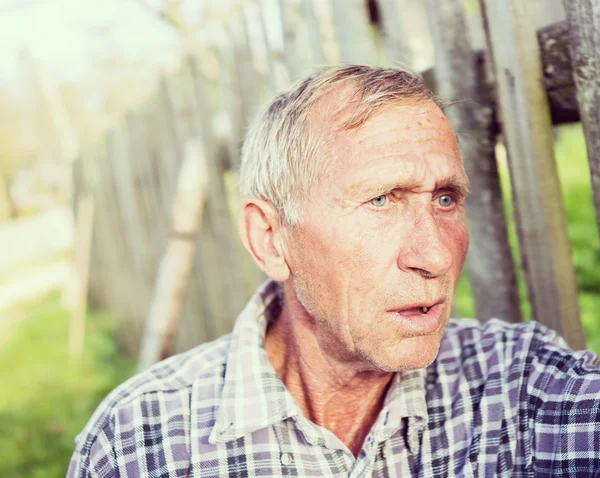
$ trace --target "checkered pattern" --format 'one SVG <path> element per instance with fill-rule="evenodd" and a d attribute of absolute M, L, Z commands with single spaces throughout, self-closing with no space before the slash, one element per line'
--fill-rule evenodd
<path fill-rule="evenodd" d="M 106 398 L 77 439 L 68 477 L 174 477 L 279 476 L 388 477 L 411 476 L 435 477 L 454 476 L 600 476 L 600 360 L 590 352 L 571 352 L 559 336 L 536 323 L 510 325 L 495 319 L 483 325 L 473 320 L 450 321 L 436 361 L 427 369 L 396 373 L 380 414 L 356 459 L 332 433 L 307 420 L 270 365 L 263 344 L 267 322 L 279 312 L 275 283 L 268 282 L 255 296 L 240 316 L 232 334 L 167 360 L 120 386 Z"/>

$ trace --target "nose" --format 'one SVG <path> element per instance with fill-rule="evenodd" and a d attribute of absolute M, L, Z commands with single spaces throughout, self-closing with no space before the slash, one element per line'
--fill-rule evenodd
<path fill-rule="evenodd" d="M 411 222 L 402 242 L 398 265 L 402 270 L 414 272 L 427 279 L 443 276 L 450 270 L 453 260 L 452 253 L 448 243 L 450 239 L 440 227 L 432 210 L 421 210 Z"/>

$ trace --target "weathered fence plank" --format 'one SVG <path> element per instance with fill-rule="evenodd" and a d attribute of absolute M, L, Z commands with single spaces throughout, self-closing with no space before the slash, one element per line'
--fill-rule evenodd
<path fill-rule="evenodd" d="M 108 259 L 112 264 L 111 269 L 112 292 L 119 305 L 117 311 L 117 317 L 124 317 L 128 319 L 122 322 L 123 327 L 119 331 L 119 339 L 125 350 L 132 352 L 136 350 L 136 345 L 139 340 L 139 326 L 145 314 L 145 309 L 137 293 L 137 271 L 134 256 L 135 252 L 133 243 L 128 239 L 127 217 L 122 214 L 125 204 L 124 198 L 119 194 L 119 181 L 118 176 L 121 172 L 120 168 L 114 168 L 117 154 L 114 147 L 117 140 L 115 136 L 119 133 L 113 130 L 106 135 L 103 149 L 92 165 L 92 174 L 98 174 L 101 188 L 97 205 L 97 209 L 105 208 L 107 214 L 101 215 L 98 210 L 98 221 L 105 219 L 105 232 L 109 233 L 103 239 L 110 252 Z"/>
<path fill-rule="evenodd" d="M 137 178 L 137 172 L 134 168 L 135 163 L 131 160 L 131 155 L 136 153 L 131 150 L 128 131 L 124 123 L 120 123 L 114 131 L 107 137 L 107 154 L 108 166 L 114 186 L 115 195 L 113 199 L 118 203 L 120 212 L 117 216 L 121 219 L 120 227 L 123 233 L 123 242 L 121 246 L 127 256 L 127 260 L 130 265 L 127 271 L 128 292 L 132 295 L 131 300 L 134 304 L 137 319 L 142 321 L 151 294 L 150 289 L 151 282 L 144 266 L 147 244 L 146 237 L 143 233 L 141 225 L 142 212 L 135 185 Z"/>
<path fill-rule="evenodd" d="M 577 289 L 565 216 L 554 158 L 552 128 L 550 113 L 542 78 L 542 66 L 536 33 L 527 14 L 526 4 L 520 0 L 481 0 L 486 21 L 488 41 L 492 46 L 491 51 L 497 84 L 503 131 L 507 145 L 521 256 L 534 318 L 561 333 L 572 347 L 581 348 L 585 346 L 578 306 Z"/>
<path fill-rule="evenodd" d="M 506 223 L 502 206 L 502 194 L 495 155 L 496 127 L 491 85 L 487 84 L 478 64 L 468 37 L 465 12 L 462 0 L 428 0 L 427 4 L 436 55 L 436 75 L 439 94 L 450 103 L 445 112 L 458 136 L 465 167 L 470 179 L 472 193 L 467 203 L 467 212 L 471 237 L 467 266 L 471 286 L 475 302 L 476 316 L 481 319 L 496 317 L 513 322 L 521 322 L 521 317 L 514 265 L 507 237 Z"/>
<path fill-rule="evenodd" d="M 240 81 L 241 77 L 233 42 L 228 36 L 224 36 L 218 44 L 217 55 L 219 63 L 218 90 L 221 106 L 220 114 L 224 121 L 222 135 L 227 142 L 228 164 L 229 169 L 235 170 L 239 169 L 241 143 L 245 129 L 244 105 L 242 99 Z M 271 68 L 274 68 L 272 59 Z"/>
<path fill-rule="evenodd" d="M 73 270 L 76 280 L 72 285 L 76 289 L 73 293 L 74 299 L 72 306 L 69 330 L 69 353 L 72 359 L 80 359 L 83 352 L 85 333 L 85 321 L 87 310 L 87 305 L 88 285 L 93 223 L 94 213 L 94 201 L 90 194 L 79 197 L 77 208 L 77 229 L 76 233 L 77 237 L 73 263 Z"/>
<path fill-rule="evenodd" d="M 301 1 L 302 17 L 306 25 L 312 60 L 312 64 L 321 66 L 325 64 L 325 55 L 319 22 L 315 10 L 314 0 L 306 0 Z"/>
<path fill-rule="evenodd" d="M 171 235 L 157 274 L 155 290 L 146 321 L 140 351 L 138 366 L 140 371 L 147 369 L 156 362 L 172 353 L 174 339 L 178 331 L 185 297 L 193 268 L 197 234 L 200 226 L 207 188 L 206 160 L 201 142 L 197 140 L 189 140 L 180 172 L 175 196 L 172 207 Z"/>
<path fill-rule="evenodd" d="M 261 97 L 259 93 L 263 91 L 265 85 L 252 65 L 252 52 L 247 43 L 247 37 L 244 33 L 246 29 L 245 21 L 241 14 L 234 16 L 228 30 L 228 35 L 231 41 L 222 46 L 226 48 L 231 48 L 231 84 L 235 87 L 232 92 L 226 93 L 223 97 L 224 101 L 231 101 L 232 112 L 240 116 L 233 119 L 232 141 L 237 146 L 235 150 L 236 154 L 232 155 L 232 168 L 239 168 L 239 153 L 245 130 L 251 119 L 254 112 L 259 105 Z M 224 49 L 220 49 L 222 56 L 230 56 L 229 52 L 225 53 Z M 287 82 L 287 77 L 279 81 Z"/>
<path fill-rule="evenodd" d="M 537 35 L 544 75 L 543 80 L 549 104 L 553 125 L 579 121 L 579 113 L 575 93 L 575 84 L 573 79 L 568 40 L 568 25 L 563 21 L 537 30 Z M 421 74 L 428 85 L 433 91 L 437 91 L 437 86 L 434 69 L 424 70 Z M 475 63 L 484 69 L 485 53 L 477 50 L 474 54 L 478 59 Z"/>
<path fill-rule="evenodd" d="M 310 41 L 308 35 L 307 26 L 302 16 L 301 3 L 299 0 L 279 0 L 283 38 L 285 64 L 287 65 L 291 81 L 296 81 L 307 74 L 312 63 L 310 47 Z"/>
<path fill-rule="evenodd" d="M 90 261 L 90 300 L 94 303 L 101 304 L 109 309 L 119 318 L 128 317 L 129 312 L 123 290 L 121 289 L 123 278 L 120 250 L 121 240 L 121 233 L 114 225 L 115 208 L 112 202 L 112 192 L 108 198 L 105 192 L 109 187 L 109 183 L 103 167 L 107 163 L 105 142 L 101 142 L 94 150 L 86 152 L 78 162 L 81 175 L 86 186 L 82 193 L 88 188 L 93 195 L 96 206 L 96 211 L 92 234 L 92 251 Z"/>
<path fill-rule="evenodd" d="M 312 0 L 312 4 L 319 27 L 320 36 L 323 43 L 323 52 L 326 65 L 327 64 L 337 64 L 341 62 L 341 53 L 335 29 L 334 13 L 331 1 L 327 0 Z"/>
<path fill-rule="evenodd" d="M 185 297 L 182 320 L 177 339 L 177 349 L 187 349 L 195 344 L 214 337 L 209 331 L 211 326 L 209 318 L 212 320 L 215 315 L 212 301 L 222 299 L 219 287 L 219 277 L 213 278 L 213 282 L 207 282 L 203 273 L 210 264 L 198 262 L 198 258 L 206 248 L 210 248 L 211 244 L 207 242 L 200 242 L 196 240 L 195 268 L 188 288 L 189 292 Z M 199 137 L 194 120 L 196 105 L 193 99 L 193 90 L 187 68 L 182 68 L 177 75 L 164 80 L 162 89 L 163 119 L 170 129 L 167 142 L 180 169 L 187 140 L 191 137 Z M 176 192 L 176 181 L 168 193 L 168 197 L 163 198 L 163 206 L 168 208 L 167 217 L 171 217 L 171 208 Z M 200 234 L 206 228 L 203 223 Z M 170 220 L 166 230 L 170 231 Z M 217 162 L 211 156 L 211 162 Z M 212 252 L 216 255 L 217 251 Z"/>
<path fill-rule="evenodd" d="M 537 33 L 543 67 L 543 78 L 550 106 L 553 123 L 556 124 L 579 121 L 579 114 L 575 92 L 575 84 L 573 78 L 570 53 L 568 42 L 568 25 L 566 21 L 562 21 L 539 29 Z"/>
<path fill-rule="evenodd" d="M 577 99 L 586 141 L 596 213 L 597 226 L 600 232 L 600 0 L 571 0 L 564 2 L 570 29 L 570 49 L 572 58 L 573 74 L 577 89 Z"/>
<path fill-rule="evenodd" d="M 217 250 L 217 272 L 224 300 L 214 312 L 213 317 L 221 317 L 213 322 L 219 336 L 231 330 L 233 322 L 248 298 L 245 289 L 243 272 L 240 267 L 239 252 L 237 245 L 237 236 L 231 220 L 229 205 L 224 182 L 224 169 L 220 162 L 216 160 L 218 146 L 215 142 L 213 124 L 210 119 L 210 108 L 207 102 L 207 95 L 205 82 L 198 67 L 197 60 L 193 58 L 188 58 L 189 72 L 193 88 L 189 99 L 195 105 L 193 118 L 198 135 L 202 137 L 207 157 L 212 159 L 206 163 L 209 182 L 206 217 L 209 227 L 203 229 L 212 232 Z M 207 280 L 217 281 L 214 277 L 211 279 L 209 274 Z"/>
<path fill-rule="evenodd" d="M 129 156 L 135 176 L 131 185 L 139 204 L 139 222 L 144 243 L 141 249 L 144 253 L 140 260 L 142 269 L 145 276 L 145 283 L 151 286 L 156 273 L 159 251 L 164 249 L 166 242 L 166 219 L 161 213 L 164 208 L 159 199 L 160 185 L 156 180 L 155 167 L 155 157 L 151 153 L 149 142 L 152 132 L 147 129 L 151 114 L 152 106 L 150 102 L 138 110 L 127 115 L 125 124 L 128 132 L 130 149 Z M 152 293 L 145 291 L 148 304 Z"/>
<path fill-rule="evenodd" d="M 402 13 L 403 7 L 406 7 L 406 0 L 378 0 L 383 28 L 383 37 L 390 63 L 393 65 L 401 65 L 410 67 L 414 67 L 411 49 L 407 38 L 407 34 L 402 23 Z"/>
<path fill-rule="evenodd" d="M 364 0 L 331 0 L 334 26 L 340 51 L 341 59 L 342 63 L 372 64 L 377 58 L 369 23 L 368 17 L 367 4 Z"/>

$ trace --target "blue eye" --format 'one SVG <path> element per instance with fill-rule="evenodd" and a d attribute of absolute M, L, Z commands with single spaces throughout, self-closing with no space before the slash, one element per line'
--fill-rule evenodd
<path fill-rule="evenodd" d="M 375 198 L 370 201 L 371 205 L 375 206 L 376 207 L 382 207 L 386 204 L 387 200 L 387 196 L 386 195 L 382 195 Z"/>
<path fill-rule="evenodd" d="M 454 204 L 454 200 L 452 196 L 445 194 L 447 195 L 443 195 L 438 198 L 438 202 L 441 206 L 446 208 L 451 206 Z"/>

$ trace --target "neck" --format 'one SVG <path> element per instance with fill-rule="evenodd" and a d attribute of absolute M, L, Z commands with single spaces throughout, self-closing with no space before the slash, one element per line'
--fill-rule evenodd
<path fill-rule="evenodd" d="M 316 424 L 328 429 L 338 437 L 356 457 L 363 443 L 378 415 L 383 405 L 386 392 L 393 375 L 392 373 L 373 370 L 366 364 L 340 353 L 336 345 L 326 342 L 330 334 L 305 314 L 297 314 L 286 300 L 281 313 L 268 330 L 265 342 L 265 348 L 271 363 L 279 376 L 307 418 Z"/>

